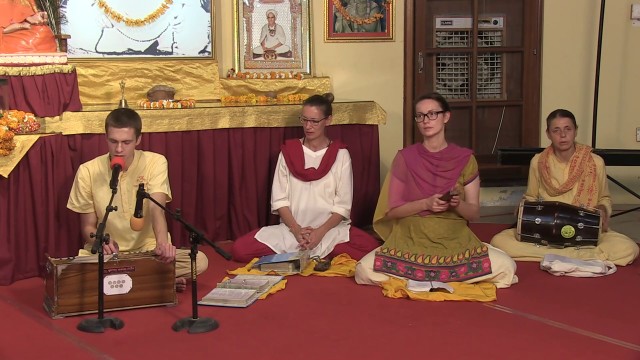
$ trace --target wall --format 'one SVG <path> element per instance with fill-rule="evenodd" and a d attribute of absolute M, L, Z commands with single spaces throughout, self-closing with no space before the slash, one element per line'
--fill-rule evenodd
<path fill-rule="evenodd" d="M 402 146 L 403 63 L 404 35 L 403 21 L 404 1 L 395 1 L 395 17 L 394 42 L 372 42 L 325 43 L 324 38 L 324 0 L 311 1 L 312 29 L 312 65 L 315 76 L 330 76 L 333 84 L 333 92 L 337 100 L 374 100 L 388 113 L 387 124 L 380 127 L 381 174 L 386 174 L 394 155 Z M 226 0 L 215 0 L 216 18 L 216 56 L 219 61 L 219 68 L 222 76 L 234 63 L 233 19 L 235 15 L 232 1 Z"/>
<path fill-rule="evenodd" d="M 395 153 L 402 145 L 403 65 L 404 37 L 404 1 L 395 0 L 395 41 L 368 43 L 324 43 L 324 12 L 325 0 L 311 1 L 313 52 L 312 57 L 314 73 L 331 77 L 337 100 L 374 100 L 388 112 L 387 124 L 380 128 L 381 173 L 386 174 Z M 591 144 L 592 113 L 600 0 L 546 0 L 544 6 L 542 92 L 541 147 L 549 144 L 544 134 L 546 114 L 559 107 L 567 108 L 574 112 L 579 122 L 578 141 Z M 607 2 L 602 57 L 597 136 L 597 148 L 640 149 L 640 143 L 635 142 L 635 128 L 640 126 L 640 106 L 635 89 L 640 78 L 640 27 L 632 27 L 629 19 L 631 3 L 639 0 L 616 0 Z M 216 0 L 216 50 L 221 76 L 233 65 L 234 54 L 233 31 L 234 6 L 231 0 Z M 640 191 L 640 180 L 636 167 L 608 167 L 608 173 L 636 191 Z M 615 203 L 640 203 L 639 201 L 611 183 L 610 187 Z"/>
<path fill-rule="evenodd" d="M 541 113 L 545 116 L 556 108 L 566 108 L 575 113 L 579 125 L 578 140 L 591 146 L 592 136 L 596 57 L 600 11 L 600 0 L 546 0 L 544 6 L 543 61 L 542 78 L 542 96 Z M 640 143 L 635 141 L 635 130 L 639 125 L 640 102 L 637 95 L 637 88 L 640 78 L 640 27 L 632 27 L 630 17 L 631 4 L 638 0 L 616 0 L 606 2 L 602 44 L 597 124 L 596 147 L 604 149 L 631 149 L 640 150 Z M 613 177 L 635 191 L 640 193 L 640 178 L 636 167 L 608 167 L 607 171 Z M 621 204 L 640 203 L 638 200 L 610 182 L 614 203 Z M 544 133 L 545 123 L 541 121 L 542 136 L 541 144 L 546 146 L 549 142 Z"/>

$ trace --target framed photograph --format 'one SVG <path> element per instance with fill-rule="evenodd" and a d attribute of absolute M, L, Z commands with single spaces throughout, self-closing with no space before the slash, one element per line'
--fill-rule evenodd
<path fill-rule="evenodd" d="M 393 21 L 394 15 L 393 0 L 325 0 L 325 42 L 339 42 L 344 41 L 348 42 L 363 41 L 393 41 Z"/>
<path fill-rule="evenodd" d="M 309 0 L 234 0 L 236 12 L 236 29 L 235 33 L 237 54 L 236 55 L 236 71 L 244 72 L 293 71 L 293 72 L 310 73 L 311 69 L 310 57 L 311 37 L 309 6 Z"/>
<path fill-rule="evenodd" d="M 170 58 L 214 58 L 213 45 L 214 14 L 212 0 L 149 0 L 141 1 L 119 0 L 60 0 L 61 33 L 71 35 L 67 42 L 69 58 L 118 58 L 137 57 Z"/>

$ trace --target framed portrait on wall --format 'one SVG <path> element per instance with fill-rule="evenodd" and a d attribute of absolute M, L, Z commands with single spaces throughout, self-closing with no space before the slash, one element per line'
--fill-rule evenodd
<path fill-rule="evenodd" d="M 290 71 L 305 73 L 311 73 L 310 53 L 311 41 L 309 6 L 309 0 L 234 0 L 236 12 L 235 22 L 236 54 L 236 70 L 242 72 Z"/>
<path fill-rule="evenodd" d="M 70 35 L 68 42 L 68 57 L 81 59 L 142 57 L 165 58 L 214 58 L 213 43 L 214 16 L 212 0 L 149 0 L 141 1 L 119 0 L 60 0 L 61 33 Z"/>
<path fill-rule="evenodd" d="M 392 41 L 394 36 L 393 29 L 393 23 L 394 13 L 393 0 L 325 0 L 325 42 L 337 42 L 344 41 L 348 42 L 363 41 Z"/>

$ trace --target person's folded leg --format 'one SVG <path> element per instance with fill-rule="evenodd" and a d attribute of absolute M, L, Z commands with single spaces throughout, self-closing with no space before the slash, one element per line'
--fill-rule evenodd
<path fill-rule="evenodd" d="M 352 259 L 359 260 L 363 258 L 368 253 L 380 246 L 380 242 L 375 238 L 366 232 L 351 225 L 349 235 L 349 240 L 348 242 L 337 244 L 329 255 L 330 259 L 340 254 L 345 253 L 349 255 Z"/>
<path fill-rule="evenodd" d="M 256 229 L 236 239 L 233 244 L 232 249 L 232 257 L 234 261 L 246 263 L 250 262 L 252 259 L 267 255 L 274 254 L 274 252 L 270 247 L 254 238 L 255 236 L 260 229 Z"/>

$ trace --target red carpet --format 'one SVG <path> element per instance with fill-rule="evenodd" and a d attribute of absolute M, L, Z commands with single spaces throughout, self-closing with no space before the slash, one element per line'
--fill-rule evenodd
<path fill-rule="evenodd" d="M 42 308 L 43 282 L 37 277 L 0 288 L 0 305 L 2 340 L 0 347 L 0 359 L 37 359 L 46 358 L 85 359 L 92 358 L 105 359 L 177 358 L 206 359 L 380 359 L 417 357 L 463 359 L 569 359 L 640 359 L 640 334 L 637 330 L 640 314 L 636 305 L 640 296 L 640 264 L 619 268 L 617 273 L 606 277 L 585 279 L 553 276 L 539 269 L 538 263 L 521 263 L 518 269 L 520 283 L 508 289 L 498 290 L 498 301 L 486 304 L 471 302 L 425 302 L 384 298 L 379 287 L 359 286 L 350 278 L 290 277 L 286 289 L 245 309 L 198 306 L 199 316 L 215 318 L 220 324 L 220 329 L 196 335 L 170 330 L 178 319 L 191 316 L 190 288 L 179 296 L 179 305 L 175 307 L 159 307 L 105 313 L 124 320 L 125 327 L 118 331 L 110 329 L 101 334 L 89 334 L 75 328 L 83 318 L 96 318 L 95 314 L 51 320 Z M 198 279 L 199 297 L 204 296 L 225 274 L 225 270 L 238 268 L 241 264 L 225 261 L 210 248 L 203 247 L 210 260 L 210 269 Z M 484 241 L 506 226 L 490 224 L 474 224 L 473 229 Z"/>

